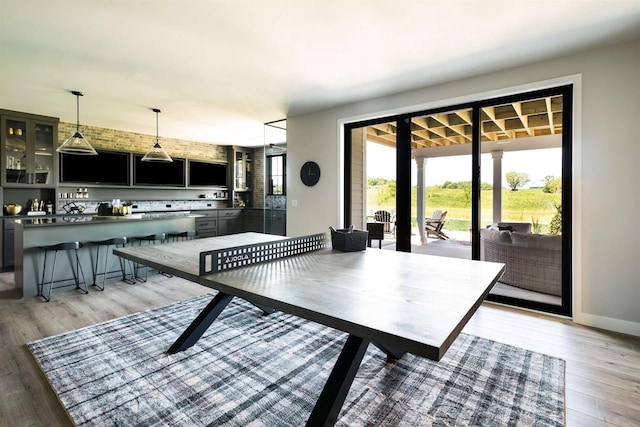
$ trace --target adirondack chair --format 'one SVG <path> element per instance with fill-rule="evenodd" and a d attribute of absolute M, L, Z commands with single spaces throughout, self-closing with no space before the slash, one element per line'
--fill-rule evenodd
<path fill-rule="evenodd" d="M 384 228 L 384 232 L 388 233 L 391 232 L 391 227 L 392 223 L 391 214 L 387 211 L 386 211 L 380 210 L 382 211 L 377 211 L 374 213 L 374 217 L 377 222 L 381 222 L 385 223 Z"/>
<path fill-rule="evenodd" d="M 431 218 L 425 218 L 425 230 L 428 238 L 430 236 L 445 240 L 450 238 L 442 231 L 447 213 L 447 211 L 436 210 Z"/>

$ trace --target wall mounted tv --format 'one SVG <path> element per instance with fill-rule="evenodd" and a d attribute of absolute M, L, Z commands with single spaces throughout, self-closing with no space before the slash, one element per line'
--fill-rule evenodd
<path fill-rule="evenodd" d="M 181 187 L 185 187 L 185 159 L 173 158 L 173 162 L 163 163 L 165 162 L 141 162 L 143 155 L 134 155 L 134 185 L 145 186 L 158 186 Z"/>
<path fill-rule="evenodd" d="M 81 183 L 111 185 L 130 185 L 130 153 L 97 150 L 98 156 L 82 155 L 76 155 L 60 153 L 60 183 Z"/>
<path fill-rule="evenodd" d="M 228 164 L 201 162 L 199 161 L 189 160 L 189 186 L 204 186 L 227 187 L 228 168 Z"/>

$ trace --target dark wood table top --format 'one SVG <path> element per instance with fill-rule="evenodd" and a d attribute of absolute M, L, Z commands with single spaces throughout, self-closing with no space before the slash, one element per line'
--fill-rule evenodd
<path fill-rule="evenodd" d="M 440 359 L 485 298 L 504 270 L 504 264 L 484 262 L 393 251 L 369 250 L 357 252 L 342 252 L 326 249 L 224 272 L 198 277 L 198 252 L 214 249 L 278 240 L 285 238 L 255 233 L 240 234 L 150 246 L 132 247 L 114 250 L 115 254 L 235 296 L 338 329 L 376 343 L 436 360 Z"/>

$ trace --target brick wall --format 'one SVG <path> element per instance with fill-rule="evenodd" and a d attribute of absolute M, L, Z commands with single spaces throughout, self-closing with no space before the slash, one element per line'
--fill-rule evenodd
<path fill-rule="evenodd" d="M 155 136 L 90 126 L 81 126 L 81 131 L 85 137 L 95 149 L 130 152 L 146 154 L 155 142 Z M 160 138 L 160 143 L 170 156 L 180 158 L 186 158 L 207 161 L 227 162 L 227 147 L 225 146 L 168 138 Z M 60 146 L 76 129 L 76 124 L 60 122 L 58 128 L 58 139 Z"/>
<path fill-rule="evenodd" d="M 264 148 L 261 147 L 254 150 L 253 163 L 254 170 L 253 177 L 254 175 L 253 192 L 253 207 L 264 207 L 264 201 Z"/>

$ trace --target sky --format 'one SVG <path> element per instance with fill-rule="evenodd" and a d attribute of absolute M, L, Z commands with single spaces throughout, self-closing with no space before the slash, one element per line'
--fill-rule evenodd
<path fill-rule="evenodd" d="M 531 181 L 525 188 L 531 186 L 542 186 L 544 177 L 550 175 L 556 177 L 561 177 L 561 148 L 551 148 L 553 149 L 534 150 L 515 152 L 504 152 L 502 168 L 503 176 L 508 172 L 528 172 Z M 447 181 L 455 182 L 471 180 L 471 155 L 431 158 L 426 161 L 425 169 L 427 186 L 440 185 Z M 374 143 L 367 143 L 367 177 L 375 177 L 395 180 L 395 149 Z M 481 181 L 492 184 L 493 176 L 491 155 L 488 153 L 481 156 Z M 412 162 L 412 184 L 415 185 L 416 181 L 415 162 Z M 503 178 L 503 186 L 508 186 Z"/>

